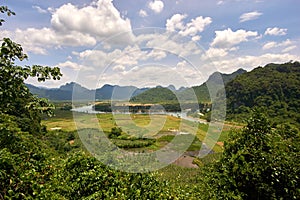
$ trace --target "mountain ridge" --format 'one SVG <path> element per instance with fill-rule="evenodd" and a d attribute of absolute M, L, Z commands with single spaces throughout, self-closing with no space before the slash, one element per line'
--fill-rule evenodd
<path fill-rule="evenodd" d="M 177 89 L 171 84 L 165 87 L 159 85 L 155 87 L 151 88 L 147 87 L 141 88 L 134 86 L 121 86 L 117 85 L 105 84 L 102 87 L 94 89 L 89 89 L 75 82 L 70 82 L 63 85 L 57 88 L 52 88 L 38 87 L 31 84 L 26 84 L 29 89 L 31 93 L 43 98 L 47 98 L 53 101 L 60 100 L 73 100 L 71 99 L 80 100 L 111 100 L 109 99 L 118 100 L 127 100 L 133 97 L 135 97 L 149 90 L 153 91 L 157 88 L 164 88 L 176 93 L 176 95 L 179 95 L 180 99 L 184 99 L 189 100 L 188 96 L 194 96 L 192 91 L 189 90 L 193 89 L 194 90 L 199 101 L 210 101 L 209 94 L 207 90 L 202 88 L 205 87 L 206 89 L 205 83 L 208 81 L 212 82 L 212 84 L 218 84 L 218 77 L 222 77 L 226 83 L 235 72 L 229 74 L 225 74 L 218 72 L 214 72 L 208 79 L 208 80 L 199 86 L 193 86 L 192 88 L 184 87 L 183 86 Z M 176 100 L 176 96 L 171 97 L 171 94 L 166 97 L 167 100 Z M 240 69 L 236 71 L 245 72 L 245 70 Z M 199 97 L 202 95 L 206 96 L 203 98 Z M 167 92 L 164 89 L 160 92 Z M 156 96 L 159 94 L 154 92 Z M 159 101 L 156 97 L 155 101 Z M 163 97 L 163 94 L 158 96 Z M 162 97 L 162 102 L 164 99 Z"/>

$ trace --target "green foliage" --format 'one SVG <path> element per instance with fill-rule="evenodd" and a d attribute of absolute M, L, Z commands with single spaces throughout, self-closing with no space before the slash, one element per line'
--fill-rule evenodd
<path fill-rule="evenodd" d="M 0 196 L 12 199 L 19 199 L 27 197 L 33 198 L 43 190 L 44 184 L 50 177 L 53 171 L 51 169 L 51 162 L 50 156 L 52 156 L 51 152 L 46 153 L 45 149 L 47 148 L 39 139 L 26 132 L 22 132 L 15 121 L 15 117 L 9 115 L 1 114 L 0 127 Z"/>
<path fill-rule="evenodd" d="M 36 77 L 40 82 L 51 78 L 58 79 L 61 75 L 58 68 L 43 67 L 41 66 L 23 67 L 16 65 L 14 61 L 21 61 L 27 58 L 20 45 L 13 42 L 9 38 L 4 38 L 0 50 L 0 199 L 200 199 L 300 199 L 300 187 L 299 183 L 300 173 L 299 155 L 300 151 L 300 135 L 298 130 L 289 125 L 283 125 L 272 128 L 270 123 L 262 114 L 255 112 L 244 129 L 230 133 L 220 160 L 214 156 L 200 160 L 204 166 L 198 171 L 177 168 L 172 165 L 167 167 L 168 171 L 160 170 L 167 180 L 158 178 L 158 173 L 131 174 L 114 170 L 104 165 L 93 157 L 78 150 L 81 146 L 76 133 L 59 131 L 47 132 L 40 124 L 40 113 L 51 113 L 53 106 L 44 99 L 39 99 L 30 93 L 24 82 L 29 77 Z M 286 111 L 290 112 L 290 117 L 296 122 L 298 118 L 299 98 L 299 63 L 295 62 L 284 65 L 271 65 L 267 68 L 272 76 L 279 77 L 278 72 L 284 81 L 289 78 L 290 82 L 276 82 L 271 87 L 267 81 L 262 89 L 276 87 L 271 93 L 261 90 L 260 97 L 252 98 L 256 95 L 245 96 L 241 100 L 245 104 L 232 107 L 242 113 L 248 110 L 254 101 L 257 105 L 268 106 L 277 110 L 270 110 L 269 115 L 279 113 L 286 117 Z M 122 139 L 122 129 L 113 126 L 110 137 L 117 143 L 128 139 Z M 155 140 L 129 138 L 134 145 L 148 145 Z M 231 84 L 237 86 L 239 94 L 243 93 L 245 85 L 236 82 Z M 90 141 L 96 141 L 91 128 L 85 136 Z M 15 14 L 5 6 L 0 6 L 0 13 Z M 199 148 L 201 143 L 195 138 L 191 149 Z M 187 142 L 191 136 L 181 135 L 181 143 Z M 170 141 L 173 136 L 165 136 L 160 138 L 161 142 Z M 184 177 L 180 184 L 174 184 L 173 180 Z M 4 22 L 0 18 L 0 25 Z M 182 171 L 189 171 L 186 175 Z"/>
<path fill-rule="evenodd" d="M 146 91 L 134 97 L 129 101 L 133 102 L 150 103 L 171 102 L 177 102 L 177 100 L 176 96 L 171 90 L 167 88 L 157 87 L 158 88 L 153 88 Z"/>
<path fill-rule="evenodd" d="M 153 139 L 141 138 L 143 139 L 134 138 L 130 138 L 132 139 L 112 139 L 112 142 L 117 146 L 120 148 L 130 149 L 131 148 L 140 148 L 149 146 L 155 143 L 155 140 Z"/>
<path fill-rule="evenodd" d="M 6 6 L 0 6 L 0 13 L 6 13 L 8 17 L 9 16 L 14 15 L 16 14 L 12 11 Z M 5 23 L 5 20 L 0 18 L 0 26 L 4 25 L 3 24 L 4 21 Z"/>
<path fill-rule="evenodd" d="M 205 194 L 210 198 L 239 199 L 300 199 L 299 183 L 300 171 L 300 165 L 298 161 L 300 150 L 300 138 L 299 131 L 294 129 L 289 126 L 279 127 L 273 130 L 269 121 L 261 113 L 255 112 L 252 117 L 248 120 L 248 125 L 240 131 L 233 132 L 226 143 L 223 155 L 220 161 L 204 168 L 206 174 L 201 175 L 207 178 L 207 184 L 212 183 L 210 192 Z"/>
<path fill-rule="evenodd" d="M 116 171 L 102 164 L 94 158 L 79 152 L 69 157 L 63 165 L 61 170 L 57 172 L 52 184 L 53 186 L 55 182 L 56 187 L 53 187 L 51 192 L 55 193 L 62 198 L 71 199 L 160 199 L 168 197 L 168 193 L 164 193 L 164 189 L 167 186 L 162 184 L 164 183 L 158 181 L 152 174 L 132 174 Z"/>
<path fill-rule="evenodd" d="M 116 138 L 120 136 L 122 132 L 122 129 L 119 127 L 115 127 L 111 128 L 111 131 L 108 136 L 110 138 Z"/>
<path fill-rule="evenodd" d="M 27 58 L 27 55 L 23 53 L 23 49 L 20 45 L 15 43 L 8 38 L 4 38 L 0 50 L 0 103 L 0 112 L 17 117 L 18 126 L 24 131 L 27 131 L 31 133 L 40 132 L 40 113 L 47 113 L 51 116 L 54 106 L 48 103 L 48 100 L 35 97 L 29 91 L 23 82 L 29 77 L 37 77 L 40 82 L 50 78 L 57 79 L 61 76 L 59 69 L 57 68 L 44 67 L 36 65 L 31 67 L 27 66 L 23 67 L 14 64 L 16 60 L 22 61 Z"/>
<path fill-rule="evenodd" d="M 238 119 L 248 118 L 250 109 L 255 108 L 260 108 L 264 109 L 268 116 L 274 124 L 275 127 L 277 123 L 289 122 L 295 125 L 300 125 L 300 86 L 300 62 L 290 62 L 282 64 L 269 64 L 264 67 L 259 67 L 247 73 L 240 75 L 226 85 L 227 107 L 228 114 L 227 117 L 237 120 Z"/>

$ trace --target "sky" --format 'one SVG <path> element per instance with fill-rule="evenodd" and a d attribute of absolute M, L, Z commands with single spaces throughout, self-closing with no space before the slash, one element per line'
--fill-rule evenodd
<path fill-rule="evenodd" d="M 171 84 L 178 88 L 182 86 L 188 87 L 202 84 L 214 72 L 231 73 L 240 68 L 249 71 L 256 67 L 265 65 L 269 63 L 284 63 L 292 60 L 300 62 L 300 1 L 296 0 L 131 0 L 75 0 L 71 1 L 63 0 L 58 1 L 30 0 L 7 0 L 1 2 L 15 12 L 16 16 L 8 17 L 1 15 L 6 21 L 0 28 L 0 38 L 9 37 L 21 45 L 30 58 L 26 61 L 18 64 L 27 65 L 35 64 L 60 67 L 63 77 L 58 81 L 49 80 L 41 84 L 34 79 L 26 80 L 34 85 L 53 88 L 74 81 L 88 88 L 98 88 L 105 84 L 132 85 L 139 87 L 153 87 L 158 85 L 167 86 Z"/>

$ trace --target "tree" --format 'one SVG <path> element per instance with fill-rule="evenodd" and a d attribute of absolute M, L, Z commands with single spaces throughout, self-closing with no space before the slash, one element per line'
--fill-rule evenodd
<path fill-rule="evenodd" d="M 5 13 L 9 16 L 14 15 L 16 14 L 12 11 L 6 6 L 0 6 L 0 13 Z M 0 25 L 1 27 L 4 21 L 5 23 L 5 20 L 0 18 Z"/>
<path fill-rule="evenodd" d="M 240 131 L 233 132 L 226 143 L 223 155 L 220 161 L 219 161 L 212 166 L 207 168 L 205 176 L 208 176 L 207 181 L 207 185 L 212 184 L 210 198 L 215 197 L 227 199 L 300 199 L 300 183 L 299 185 L 300 171 L 299 157 L 300 149 L 300 136 L 299 131 L 287 125 L 280 126 L 275 129 L 271 128 L 271 124 L 267 119 L 264 114 L 255 111 L 249 120 L 247 126 Z"/>
<path fill-rule="evenodd" d="M 0 114 L 3 118 L 4 115 L 10 115 L 15 116 L 18 124 L 22 131 L 27 131 L 31 133 L 35 133 L 40 131 L 40 113 L 45 113 L 51 116 L 54 105 L 49 104 L 47 99 L 38 98 L 30 93 L 24 82 L 28 77 L 37 77 L 38 81 L 44 81 L 51 78 L 55 80 L 60 78 L 62 75 L 58 67 L 39 66 L 41 65 L 25 66 L 20 66 L 15 64 L 16 61 L 22 61 L 28 58 L 20 45 L 12 41 L 8 38 L 3 38 L 0 50 Z"/>
<path fill-rule="evenodd" d="M 30 93 L 24 82 L 29 77 L 36 77 L 40 81 L 44 81 L 51 78 L 55 79 L 59 79 L 61 75 L 59 68 L 44 67 L 39 65 L 27 66 L 18 66 L 15 61 L 22 61 L 28 57 L 23 51 L 22 47 L 8 38 L 2 38 L 0 49 L 0 199 L 17 199 L 33 197 L 40 193 L 43 188 L 44 183 L 49 177 L 52 171 L 50 168 L 49 160 L 50 153 L 46 154 L 45 145 L 39 142 L 36 136 L 40 136 L 41 131 L 40 118 L 40 113 L 45 113 L 51 115 L 54 106 L 48 103 L 47 99 L 41 99 L 36 97 Z M 0 6 L 0 13 L 6 13 L 8 16 L 16 14 L 4 6 Z M 0 27 L 4 21 L 0 18 Z"/>
<path fill-rule="evenodd" d="M 115 127 L 111 128 L 111 131 L 108 136 L 110 138 L 116 138 L 121 135 L 122 131 L 123 130 L 119 127 Z"/>
<path fill-rule="evenodd" d="M 27 55 L 23 53 L 22 47 L 8 38 L 4 38 L 0 47 L 0 199 L 79 199 L 83 198 L 92 199 L 100 199 L 104 198 L 115 199 L 167 199 L 168 193 L 164 190 L 165 186 L 156 180 L 154 176 L 146 174 L 132 174 L 119 172 L 105 166 L 94 158 L 83 153 L 79 153 L 71 155 L 66 154 L 67 158 L 65 161 L 49 144 L 52 141 L 47 141 L 47 134 L 41 134 L 41 127 L 39 113 L 45 113 L 51 115 L 54 106 L 48 103 L 47 99 L 41 99 L 34 96 L 30 93 L 24 82 L 28 77 L 36 77 L 40 81 L 44 81 L 51 78 L 55 80 L 60 78 L 61 74 L 59 68 L 54 68 L 35 65 L 31 67 L 27 66 L 20 66 L 16 65 L 16 61 L 20 61 L 27 59 Z M 0 6 L 0 13 L 14 14 L 7 7 Z M 117 137 L 121 134 L 122 130 L 116 127 L 112 131 L 113 135 Z M 65 138 L 69 140 L 75 139 L 75 136 L 70 134 Z M 1 18 L 0 24 L 1 26 L 3 21 Z"/>

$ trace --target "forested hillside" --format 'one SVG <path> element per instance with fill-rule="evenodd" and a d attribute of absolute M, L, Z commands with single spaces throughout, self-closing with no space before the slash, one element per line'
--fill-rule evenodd
<path fill-rule="evenodd" d="M 176 96 L 170 89 L 161 87 L 157 87 L 148 90 L 130 99 L 131 102 L 148 103 L 153 103 L 172 102 L 178 102 Z"/>
<path fill-rule="evenodd" d="M 148 103 L 171 102 L 185 101 L 188 102 L 193 101 L 197 101 L 197 99 L 199 103 L 204 103 L 211 102 L 211 96 L 215 96 L 217 92 L 216 88 L 220 88 L 223 84 L 224 85 L 237 76 L 246 72 L 244 69 L 240 69 L 230 74 L 227 74 L 216 72 L 211 75 L 206 82 L 198 86 L 194 86 L 190 88 L 181 89 L 177 91 L 175 90 L 171 90 L 167 88 L 158 87 L 150 89 L 136 96 L 131 99 L 132 102 Z M 207 85 L 212 89 L 211 94 L 209 93 Z"/>
<path fill-rule="evenodd" d="M 238 69 L 238 70 L 230 74 L 221 73 L 219 72 L 215 72 L 211 75 L 209 76 L 208 80 L 204 83 L 198 86 L 194 86 L 183 91 L 177 94 L 183 99 L 187 100 L 192 100 L 194 95 L 196 95 L 198 100 L 198 102 L 211 102 L 211 98 L 215 98 L 217 91 L 218 93 L 218 88 L 221 88 L 225 86 L 229 81 L 233 79 L 237 76 L 246 72 L 246 71 L 242 69 Z M 208 85 L 211 91 L 209 93 L 208 89 Z"/>
<path fill-rule="evenodd" d="M 240 75 L 227 84 L 226 85 L 227 105 L 228 117 L 232 119 L 241 119 L 244 117 L 249 116 L 250 109 L 255 108 L 260 108 L 267 113 L 270 118 L 275 122 L 289 122 L 293 124 L 300 124 L 300 62 L 289 62 L 282 64 L 269 64 L 264 67 L 259 67 L 247 73 Z"/>

